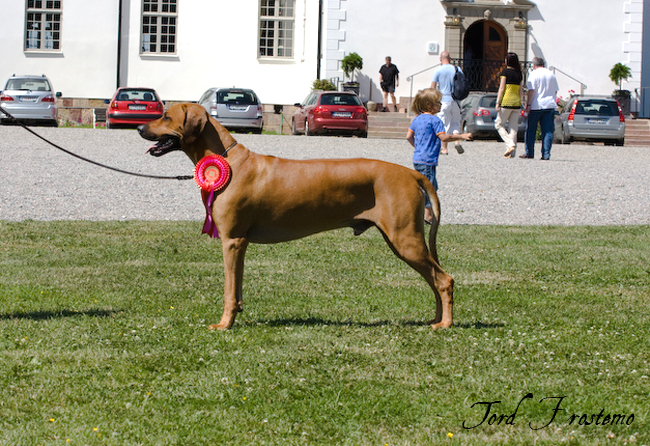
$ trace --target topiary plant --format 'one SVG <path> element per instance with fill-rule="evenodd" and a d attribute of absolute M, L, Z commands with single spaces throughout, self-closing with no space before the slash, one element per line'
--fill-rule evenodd
<path fill-rule="evenodd" d="M 363 67 L 363 61 L 361 56 L 354 52 L 347 54 L 342 60 L 341 65 L 342 69 L 347 77 L 352 81 L 355 69 L 361 70 Z"/>
<path fill-rule="evenodd" d="M 630 68 L 625 65 L 621 63 L 617 63 L 611 70 L 609 76 L 612 81 L 619 86 L 619 91 L 622 91 L 622 84 L 623 80 L 628 81 L 626 80 L 632 76 Z"/>

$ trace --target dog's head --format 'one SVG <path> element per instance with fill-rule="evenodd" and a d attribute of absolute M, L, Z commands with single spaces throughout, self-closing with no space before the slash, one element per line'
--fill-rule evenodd
<path fill-rule="evenodd" d="M 157 142 L 147 152 L 153 156 L 159 157 L 175 150 L 182 150 L 195 162 L 209 154 L 220 154 L 236 140 L 217 122 L 211 118 L 203 107 L 197 104 L 186 103 L 172 106 L 158 119 L 138 127 L 140 135 L 145 139 Z"/>

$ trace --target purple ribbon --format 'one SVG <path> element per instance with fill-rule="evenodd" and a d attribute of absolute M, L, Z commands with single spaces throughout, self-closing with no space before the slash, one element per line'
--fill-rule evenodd
<path fill-rule="evenodd" d="M 203 234 L 207 234 L 213 238 L 219 238 L 219 234 L 218 229 L 214 221 L 211 213 L 211 209 L 214 202 L 215 196 L 215 191 L 213 190 L 208 193 L 202 192 L 202 197 L 205 205 L 206 211 L 206 217 L 202 231 Z"/>

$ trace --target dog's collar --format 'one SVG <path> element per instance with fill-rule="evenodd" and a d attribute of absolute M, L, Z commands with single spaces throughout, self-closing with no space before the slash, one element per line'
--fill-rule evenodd
<path fill-rule="evenodd" d="M 224 152 L 224 153 L 221 155 L 225 157 L 226 156 L 228 151 L 235 147 L 235 146 L 239 143 L 235 141 L 235 142 L 228 147 Z"/>

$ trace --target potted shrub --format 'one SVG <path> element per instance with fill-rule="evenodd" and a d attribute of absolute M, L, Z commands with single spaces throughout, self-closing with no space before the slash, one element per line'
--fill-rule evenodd
<path fill-rule="evenodd" d="M 312 82 L 312 90 L 334 91 L 337 89 L 335 85 L 328 79 L 318 79 Z"/>
<path fill-rule="evenodd" d="M 359 83 L 354 81 L 354 73 L 356 69 L 360 70 L 363 68 L 363 64 L 362 57 L 356 53 L 352 52 L 347 55 L 342 59 L 341 66 L 347 78 L 351 80 L 342 84 L 344 91 L 354 91 L 359 95 Z"/>
<path fill-rule="evenodd" d="M 611 70 L 609 76 L 614 83 L 618 85 L 619 89 L 613 92 L 613 98 L 618 100 L 624 115 L 630 114 L 630 90 L 622 90 L 622 82 L 631 77 L 631 69 L 622 63 L 617 63 Z"/>

